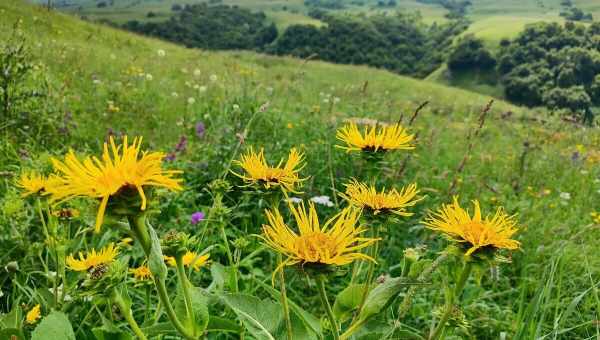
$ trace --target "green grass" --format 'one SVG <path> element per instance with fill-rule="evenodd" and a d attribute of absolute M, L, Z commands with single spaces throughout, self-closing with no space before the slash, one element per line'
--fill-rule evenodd
<path fill-rule="evenodd" d="M 473 147 L 463 171 L 456 170 L 468 149 L 470 133 L 489 97 L 439 84 L 399 76 L 380 70 L 269 56 L 246 52 L 211 52 L 194 50 L 77 20 L 69 16 L 10 0 L 0 2 L 0 39 L 6 39 L 13 24 L 20 19 L 34 57 L 50 84 L 46 106 L 28 108 L 39 115 L 54 107 L 59 121 L 69 112 L 76 124 L 67 136 L 57 135 L 48 143 L 41 143 L 22 126 L 3 132 L 1 143 L 0 229 L 2 233 L 0 265 L 19 260 L 20 272 L 15 275 L 17 286 L 7 275 L 0 277 L 5 301 L 12 305 L 44 303 L 48 291 L 45 270 L 54 270 L 52 262 L 41 256 L 46 245 L 28 200 L 20 199 L 13 180 L 24 169 L 48 169 L 48 157 L 63 154 L 70 147 L 79 152 L 97 152 L 109 129 L 144 136 L 147 147 L 171 152 L 182 135 L 189 139 L 188 150 L 169 166 L 185 169 L 185 191 L 164 197 L 156 225 L 161 235 L 174 226 L 203 237 L 202 248 L 221 242 L 212 225 L 197 227 L 188 224 L 188 215 L 197 210 L 207 211 L 213 203 L 205 189 L 210 181 L 222 175 L 230 159 L 237 157 L 238 140 L 244 139 L 240 149 L 265 146 L 267 158 L 273 161 L 285 156 L 291 146 L 298 146 L 308 157 L 302 176 L 309 176 L 299 197 L 329 195 L 339 206 L 318 209 L 332 215 L 342 203 L 335 197 L 348 179 L 365 175 L 364 162 L 335 148 L 335 131 L 347 117 L 363 117 L 392 122 L 408 117 L 421 102 L 430 101 L 410 129 L 419 133 L 416 151 L 389 155 L 375 180 L 379 186 L 396 187 L 416 182 L 426 198 L 413 209 L 416 215 L 388 225 L 376 274 L 392 273 L 401 261 L 404 248 L 426 244 L 425 258 L 433 258 L 448 242 L 418 223 L 432 209 L 449 200 L 448 187 L 455 178 L 461 203 L 478 198 L 488 213 L 501 205 L 510 213 L 516 213 L 522 227 L 517 237 L 523 249 L 512 253 L 511 262 L 501 264 L 495 278 L 487 268 L 477 272 L 481 280 L 469 280 L 461 306 L 476 339 L 498 339 L 503 332 L 513 339 L 589 339 L 599 337 L 597 288 L 600 269 L 597 241 L 600 231 L 589 215 L 598 208 L 598 163 L 591 158 L 599 153 L 600 132 L 568 123 L 542 112 L 518 107 L 496 100 L 480 134 L 472 139 Z M 245 238 L 252 248 L 241 251 L 246 276 L 239 281 L 245 293 L 255 293 L 254 277 L 269 284 L 274 258 L 263 251 L 253 259 L 246 259 L 261 243 L 250 234 L 260 233 L 266 199 L 250 195 L 240 187 L 229 194 L 225 203 L 233 209 L 226 233 L 231 240 Z M 443 286 L 450 275 L 441 270 L 415 300 L 415 306 L 399 327 L 422 332 L 431 326 L 432 310 L 443 304 Z M 96 203 L 76 202 L 83 215 L 71 223 L 78 228 L 68 253 L 118 240 L 126 234 L 107 226 L 101 235 L 92 234 Z M 323 315 L 318 301 L 299 273 L 288 269 L 290 298 L 316 315 Z M 91 327 L 101 325 L 99 313 L 83 320 L 90 303 L 77 300 L 78 305 L 65 310 L 74 324 Z M 219 273 L 217 269 L 194 274 L 193 283 L 206 288 Z M 225 252 L 219 245 L 210 252 L 215 265 L 228 263 Z M 143 292 L 132 290 L 136 318 L 143 313 Z M 336 293 L 348 282 L 348 275 L 331 279 L 330 294 Z M 200 121 L 206 124 L 206 135 L 201 139 L 194 137 L 194 124 Z M 211 315 L 232 316 L 223 306 L 211 306 Z M 139 250 L 126 253 L 140 263 Z M 403 161 L 407 160 L 405 172 L 398 174 Z M 242 184 L 233 176 L 228 176 L 232 184 Z"/>

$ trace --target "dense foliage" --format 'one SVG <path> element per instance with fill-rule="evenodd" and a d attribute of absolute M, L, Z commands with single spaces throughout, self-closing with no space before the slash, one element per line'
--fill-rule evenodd
<path fill-rule="evenodd" d="M 595 23 L 589 26 L 577 25 L 569 22 L 564 25 L 553 23 L 542 23 L 527 28 L 518 37 L 511 41 L 505 41 L 498 56 L 498 70 L 505 88 L 507 98 L 517 103 L 532 106 L 544 105 L 552 109 L 565 109 L 585 115 L 589 117 L 591 108 L 600 104 L 600 23 Z"/>
<path fill-rule="evenodd" d="M 152 22 L 144 23 L 136 21 L 130 21 L 123 25 L 126 29 L 180 43 L 188 47 L 193 47 L 209 49 L 258 49 L 272 42 L 277 36 L 277 30 L 274 24 L 269 24 L 264 13 L 260 12 L 255 13 L 239 7 L 222 5 L 212 6 L 203 3 L 196 5 L 186 5 L 166 22 Z"/>
<path fill-rule="evenodd" d="M 320 18 L 328 24 L 320 28 L 310 25 L 293 25 L 289 27 L 269 50 L 280 55 L 292 55 L 298 57 L 305 58 L 313 55 L 322 60 L 348 64 L 364 64 L 393 71 L 402 74 L 424 77 L 437 68 L 445 58 L 444 52 L 451 44 L 454 37 L 465 29 L 467 24 L 461 21 L 453 21 L 448 24 L 427 26 L 421 23 L 418 16 L 398 13 L 392 16 L 377 15 L 366 18 L 360 18 L 325 16 Z"/>
<path fill-rule="evenodd" d="M 473 69 L 478 69 L 487 70 L 492 69 L 496 65 L 496 61 L 492 54 L 485 48 L 482 40 L 477 38 L 473 35 L 466 35 L 458 40 L 458 41 L 452 49 L 448 57 L 447 63 L 450 70 L 455 71 L 459 71 Z"/>

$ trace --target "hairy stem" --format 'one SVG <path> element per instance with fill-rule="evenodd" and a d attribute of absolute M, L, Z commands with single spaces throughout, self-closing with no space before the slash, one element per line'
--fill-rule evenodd
<path fill-rule="evenodd" d="M 327 315 L 329 321 L 331 325 L 334 340 L 340 340 L 339 328 L 334 315 L 330 304 L 328 300 L 325 288 L 325 276 L 321 274 L 316 277 L 316 280 L 318 287 L 320 298 Z"/>

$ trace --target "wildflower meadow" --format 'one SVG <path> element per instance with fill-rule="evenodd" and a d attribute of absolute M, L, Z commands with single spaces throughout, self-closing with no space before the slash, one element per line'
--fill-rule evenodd
<path fill-rule="evenodd" d="M 244 52 L 212 52 L 190 49 L 85 22 L 15 0 L 0 3 L 0 132 L 0 339 L 267 339 L 271 340 L 466 339 L 595 339 L 600 337 L 600 267 L 598 245 L 600 219 L 599 134 L 596 129 L 477 94 L 358 66 L 345 66 Z"/>

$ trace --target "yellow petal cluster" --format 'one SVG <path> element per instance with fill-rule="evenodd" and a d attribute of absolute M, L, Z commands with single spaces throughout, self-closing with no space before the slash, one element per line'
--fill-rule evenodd
<path fill-rule="evenodd" d="M 289 208 L 293 215 L 299 232 L 294 231 L 286 225 L 282 216 L 278 209 L 266 212 L 268 224 L 263 225 L 263 238 L 269 247 L 287 257 L 282 265 L 308 264 L 345 265 L 359 259 L 374 261 L 371 257 L 360 252 L 360 250 L 374 243 L 377 239 L 360 236 L 366 231 L 365 227 L 357 226 L 360 215 L 360 210 L 352 207 L 348 207 L 331 218 L 321 226 L 314 203 L 310 202 L 308 212 L 303 202 L 297 208 L 290 204 Z"/>
<path fill-rule="evenodd" d="M 78 259 L 72 255 L 67 257 L 66 262 L 67 266 L 72 270 L 77 271 L 86 271 L 94 268 L 101 265 L 106 265 L 112 263 L 118 254 L 118 248 L 112 243 L 97 252 L 94 248 L 89 252 L 85 254 L 81 252 L 78 253 Z"/>
<path fill-rule="evenodd" d="M 436 213 L 430 214 L 424 223 L 429 229 L 435 230 L 443 233 L 456 242 L 467 243 L 469 248 L 465 255 L 470 255 L 481 248 L 488 247 L 513 250 L 520 248 L 520 243 L 510 238 L 518 231 L 517 226 L 516 216 L 506 214 L 502 208 L 498 208 L 495 214 L 482 217 L 480 206 L 477 200 L 473 200 L 474 211 L 472 217 L 468 211 L 462 208 L 458 202 L 458 197 L 454 197 L 452 204 L 445 204 Z"/>
<path fill-rule="evenodd" d="M 203 267 L 207 266 L 209 263 L 210 254 L 199 255 L 195 252 L 187 251 L 185 255 L 182 258 L 183 265 L 186 267 L 192 267 L 195 271 L 199 271 Z M 165 259 L 170 266 L 176 267 L 176 262 L 174 257 L 169 256 L 165 256 Z"/>
<path fill-rule="evenodd" d="M 31 310 L 30 309 L 26 315 L 26 322 L 31 325 L 34 324 L 40 319 L 41 315 L 41 308 L 40 304 L 36 304 Z"/>
<path fill-rule="evenodd" d="M 265 159 L 263 147 L 257 154 L 251 147 L 248 152 L 235 162 L 238 165 L 244 170 L 244 174 L 233 173 L 247 182 L 262 185 L 267 189 L 274 187 L 281 186 L 286 190 L 292 192 L 297 192 L 296 188 L 304 179 L 299 178 L 299 171 L 303 168 L 304 154 L 299 152 L 294 148 L 291 149 L 287 160 L 284 165 L 282 159 L 277 166 L 270 166 Z"/>
<path fill-rule="evenodd" d="M 129 270 L 131 274 L 132 272 L 132 274 L 136 280 L 142 280 L 140 281 L 147 280 L 151 278 L 152 278 L 152 274 L 148 266 L 144 265 L 142 265 L 136 268 L 130 269 Z"/>
<path fill-rule="evenodd" d="M 410 216 L 414 214 L 409 212 L 406 209 L 413 206 L 422 199 L 415 198 L 419 192 L 416 183 L 411 184 L 405 187 L 400 190 L 394 189 L 386 191 L 385 188 L 378 192 L 375 186 L 359 182 L 357 180 L 353 180 L 345 186 L 347 191 L 340 195 L 352 205 L 359 208 L 368 210 L 374 214 L 385 213 L 390 212 L 402 216 Z"/>
<path fill-rule="evenodd" d="M 23 191 L 21 195 L 22 197 L 26 197 L 32 195 L 45 193 L 48 182 L 48 178 L 40 174 L 33 172 L 26 173 L 22 173 L 20 177 L 16 182 L 17 187 L 18 187 Z"/>
<path fill-rule="evenodd" d="M 414 135 L 407 133 L 404 127 L 399 124 L 395 124 L 387 126 L 365 126 L 362 132 L 358 128 L 357 124 L 352 122 L 339 129 L 336 138 L 346 144 L 342 146 L 338 145 L 337 147 L 344 149 L 348 152 L 355 151 L 372 152 L 396 150 L 411 150 L 416 147 L 411 143 L 414 139 Z"/>
<path fill-rule="evenodd" d="M 71 150 L 63 161 L 56 159 L 52 159 L 54 167 L 58 174 L 53 179 L 47 190 L 51 195 L 51 201 L 59 202 L 77 197 L 87 197 L 99 199 L 100 203 L 96 219 L 96 231 L 99 231 L 104 219 L 104 214 L 110 197 L 116 195 L 123 190 L 130 189 L 137 191 L 141 199 L 141 211 L 146 209 L 146 198 L 143 187 L 150 186 L 162 187 L 174 190 L 182 189 L 180 184 L 181 180 L 173 177 L 181 171 L 166 171 L 162 169 L 161 164 L 165 154 L 158 152 L 140 152 L 142 138 L 135 138 L 132 144 L 128 144 L 126 135 L 122 145 L 116 145 L 114 139 L 110 137 L 110 148 L 108 143 L 104 143 L 102 158 L 88 156 L 81 162 Z"/>

